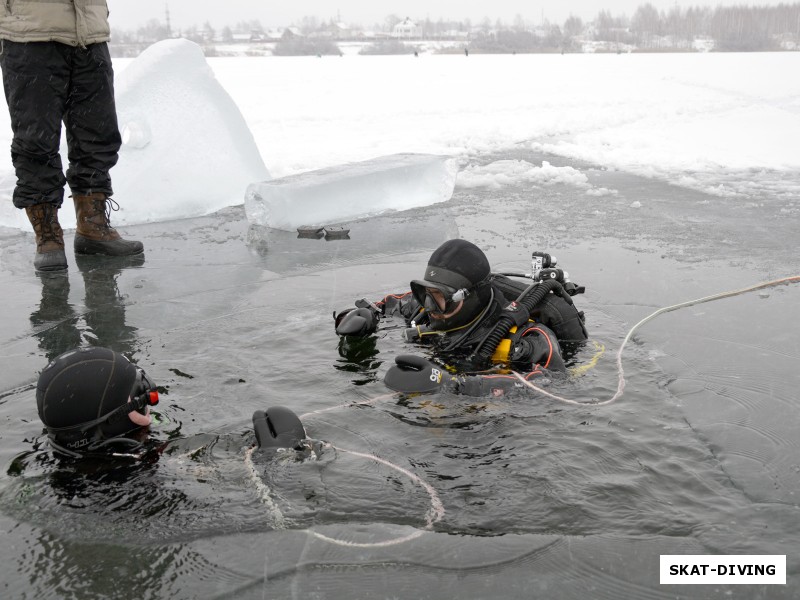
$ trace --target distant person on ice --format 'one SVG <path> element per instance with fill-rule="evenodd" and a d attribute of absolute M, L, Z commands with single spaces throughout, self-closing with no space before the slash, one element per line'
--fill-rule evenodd
<path fill-rule="evenodd" d="M 542 269 L 536 280 L 516 281 L 506 275 L 492 273 L 487 257 L 475 244 L 455 238 L 444 243 L 431 254 L 423 279 L 411 281 L 411 292 L 389 295 L 374 303 L 364 300 L 358 301 L 355 308 L 334 315 L 336 332 L 346 338 L 370 336 L 377 331 L 381 318 L 397 316 L 405 320 L 407 340 L 429 344 L 439 365 L 420 356 L 408 355 L 397 356 L 384 381 L 388 387 L 405 393 L 428 392 L 444 388 L 457 393 L 475 396 L 500 393 L 519 384 L 517 378 L 508 372 L 509 368 L 522 374 L 528 379 L 550 372 L 565 372 L 562 345 L 579 344 L 588 338 L 582 313 L 576 309 L 570 296 L 583 292 L 583 288 L 565 280 L 562 270 L 554 268 Z M 542 256 L 551 261 L 549 255 L 534 253 Z"/>
<path fill-rule="evenodd" d="M 11 155 L 17 178 L 12 200 L 17 208 L 25 209 L 36 236 L 35 268 L 39 271 L 60 271 L 67 268 L 63 235 L 57 213 L 63 201 L 65 183 L 69 183 L 77 217 L 74 251 L 79 254 L 132 255 L 143 252 L 142 242 L 124 240 L 110 224 L 110 212 L 120 207 L 113 199 L 109 170 L 116 164 L 121 143 L 115 107 L 112 65 L 107 43 L 110 37 L 106 0 L 52 0 L 0 3 L 0 63 L 13 134 Z M 62 120 L 66 128 L 69 164 L 65 178 L 59 152 Z"/>

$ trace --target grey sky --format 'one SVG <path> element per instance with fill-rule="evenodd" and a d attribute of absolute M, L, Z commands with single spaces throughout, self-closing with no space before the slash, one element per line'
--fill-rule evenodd
<path fill-rule="evenodd" d="M 264 27 L 286 26 L 298 21 L 304 16 L 313 16 L 326 20 L 340 16 L 343 22 L 358 23 L 366 27 L 383 22 L 389 14 L 418 19 L 458 19 L 469 18 L 477 25 L 487 16 L 493 21 L 499 18 L 510 24 L 518 13 L 529 23 L 538 23 L 543 18 L 560 25 L 571 13 L 585 20 L 591 19 L 603 8 L 615 15 L 625 14 L 631 16 L 637 7 L 647 0 L 435 0 L 405 0 L 401 2 L 386 2 L 379 0 L 299 0 L 292 2 L 270 2 L 260 0 L 108 0 L 112 27 L 131 30 L 151 19 L 164 20 L 165 6 L 169 6 L 171 21 L 174 29 L 202 24 L 207 21 L 214 27 L 233 25 L 239 21 L 258 19 Z M 677 3 L 680 7 L 730 5 L 777 5 L 779 1 L 747 0 L 692 0 L 675 2 L 675 0 L 648 0 L 659 9 L 666 10 Z"/>

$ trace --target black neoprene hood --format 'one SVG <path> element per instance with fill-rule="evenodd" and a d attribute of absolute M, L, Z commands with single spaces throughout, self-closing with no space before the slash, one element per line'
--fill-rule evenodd
<path fill-rule="evenodd" d="M 454 239 L 444 243 L 434 251 L 429 260 L 423 280 L 412 280 L 412 287 L 417 286 L 436 288 L 451 292 L 463 288 L 470 289 L 486 279 L 490 273 L 490 266 L 486 255 L 474 244 L 466 240 Z"/>
<path fill-rule="evenodd" d="M 97 432 L 93 430 L 82 433 L 74 430 L 60 434 L 55 430 L 77 426 L 99 418 L 128 402 L 136 377 L 136 368 L 122 355 L 106 348 L 93 347 L 74 350 L 58 356 L 43 370 L 38 380 L 36 394 L 39 418 L 58 442 L 59 437 L 69 438 L 70 446 L 84 437 L 93 437 Z M 104 423 L 99 426 L 102 437 L 111 437 L 123 434 L 137 427 L 125 419 L 115 423 Z"/>

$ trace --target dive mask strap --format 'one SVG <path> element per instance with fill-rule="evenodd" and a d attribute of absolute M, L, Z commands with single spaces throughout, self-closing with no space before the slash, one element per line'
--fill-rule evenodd
<path fill-rule="evenodd" d="M 48 431 L 52 433 L 58 433 L 78 430 L 83 433 L 92 428 L 107 422 L 113 422 L 133 411 L 142 411 L 145 407 L 158 405 L 159 400 L 158 391 L 155 389 L 147 389 L 141 393 L 115 409 L 96 419 L 75 425 L 57 428 L 53 427 L 47 427 Z"/>

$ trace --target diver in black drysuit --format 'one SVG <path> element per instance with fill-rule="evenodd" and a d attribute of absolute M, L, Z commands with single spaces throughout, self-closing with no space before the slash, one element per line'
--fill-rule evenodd
<path fill-rule="evenodd" d="M 142 369 L 132 363 L 123 355 L 108 348 L 98 347 L 84 347 L 68 351 L 54 358 L 41 372 L 37 382 L 36 393 L 38 414 L 46 430 L 49 443 L 59 457 L 71 459 L 143 459 L 156 458 L 164 448 L 164 443 L 156 445 L 148 441 L 148 430 L 151 423 L 150 408 L 159 402 L 158 388 Z M 298 417 L 289 408 L 274 406 L 264 411 L 256 411 L 252 417 L 257 446 L 261 448 L 292 448 L 299 450 L 307 448 L 305 431 Z"/>
<path fill-rule="evenodd" d="M 394 390 L 409 393 L 434 391 L 443 387 L 454 392 L 474 396 L 498 394 L 521 383 L 507 370 L 512 369 L 528 379 L 545 374 L 565 372 L 563 352 L 565 348 L 583 342 L 588 338 L 582 313 L 575 308 L 571 296 L 583 292 L 584 288 L 571 283 L 556 281 L 564 275 L 559 269 L 545 269 L 539 282 L 520 283 L 505 275 L 491 273 L 488 259 L 477 246 L 465 240 L 455 239 L 443 243 L 430 257 L 423 279 L 411 281 L 411 292 L 388 295 L 378 302 L 358 301 L 356 307 L 334 315 L 337 335 L 348 337 L 366 337 L 375 333 L 382 318 L 400 316 L 406 321 L 406 340 L 426 343 L 432 347 L 434 357 L 441 365 L 418 356 L 400 355 L 385 376 L 385 384 Z"/>

